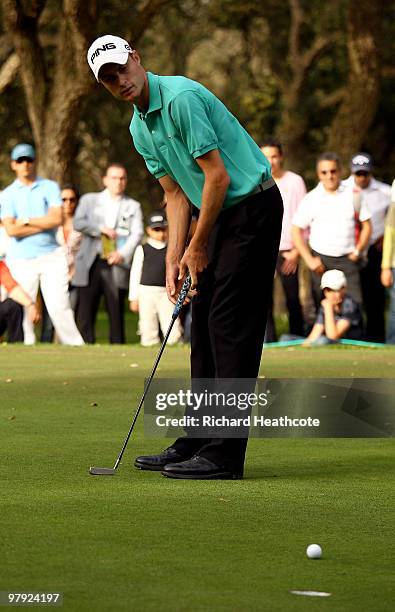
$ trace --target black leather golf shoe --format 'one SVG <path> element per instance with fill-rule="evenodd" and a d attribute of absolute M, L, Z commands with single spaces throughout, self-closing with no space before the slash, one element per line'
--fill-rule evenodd
<path fill-rule="evenodd" d="M 135 459 L 134 466 L 138 468 L 143 470 L 160 471 L 169 463 L 175 464 L 179 462 L 183 462 L 190 457 L 180 454 L 175 448 L 169 447 L 157 455 L 145 456 L 140 456 Z"/>
<path fill-rule="evenodd" d="M 216 464 L 202 456 L 195 455 L 190 459 L 175 463 L 169 463 L 162 469 L 162 475 L 170 478 L 185 479 L 243 479 L 243 474 L 242 470 L 233 470 L 225 466 L 221 466 Z"/>

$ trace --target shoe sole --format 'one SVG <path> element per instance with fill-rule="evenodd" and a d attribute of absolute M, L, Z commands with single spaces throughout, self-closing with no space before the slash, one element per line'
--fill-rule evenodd
<path fill-rule="evenodd" d="M 153 466 L 135 463 L 134 462 L 134 467 L 141 470 L 150 471 L 162 471 L 166 464 L 159 466 Z"/>
<path fill-rule="evenodd" d="M 176 479 L 187 479 L 202 480 L 221 479 L 230 480 L 228 479 L 235 480 L 239 480 L 243 479 L 243 475 L 239 474 L 234 474 L 225 472 L 212 475 L 196 475 L 178 474 L 167 472 L 162 471 L 161 473 L 164 477 Z"/>
<path fill-rule="evenodd" d="M 175 461 L 173 460 L 159 466 L 146 464 L 141 464 L 137 462 L 134 463 L 134 467 L 135 467 L 142 470 L 151 471 L 162 471 L 167 464 L 172 463 L 179 463 L 186 460 L 187 459 L 180 459 L 180 461 Z"/>

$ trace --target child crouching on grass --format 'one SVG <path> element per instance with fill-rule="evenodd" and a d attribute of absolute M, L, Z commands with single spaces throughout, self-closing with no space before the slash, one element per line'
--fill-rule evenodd
<path fill-rule="evenodd" d="M 362 315 L 360 307 L 351 296 L 346 294 L 347 281 L 343 272 L 339 270 L 329 270 L 323 274 L 321 281 L 321 285 L 324 295 L 315 323 L 309 335 L 305 340 L 304 345 L 310 345 L 329 344 L 338 342 L 342 338 L 361 340 L 363 331 L 362 326 Z"/>
<path fill-rule="evenodd" d="M 160 330 L 164 336 L 171 321 L 174 306 L 167 297 L 166 286 L 166 267 L 165 263 L 167 242 L 167 223 L 165 214 L 163 210 L 152 213 L 149 217 L 146 229 L 147 238 L 145 244 L 138 246 L 135 251 L 131 268 L 129 287 L 129 300 L 130 310 L 139 314 L 139 329 L 142 346 L 151 346 L 160 343 Z M 176 319 L 167 344 L 175 344 L 180 340 L 182 333 L 181 323 Z"/>
<path fill-rule="evenodd" d="M 303 346 L 316 346 L 336 343 L 343 338 L 358 340 L 362 339 L 363 327 L 361 308 L 351 296 L 346 293 L 347 281 L 343 272 L 339 270 L 328 270 L 322 275 L 321 282 L 321 288 L 324 295 L 313 327 L 310 333 L 303 343 Z M 280 337 L 280 341 L 285 341 L 302 340 L 301 336 L 290 334 L 284 334 Z"/>

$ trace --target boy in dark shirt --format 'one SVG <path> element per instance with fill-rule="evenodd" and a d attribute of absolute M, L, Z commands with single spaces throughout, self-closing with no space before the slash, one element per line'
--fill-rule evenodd
<path fill-rule="evenodd" d="M 150 215 L 146 229 L 147 238 L 146 243 L 137 247 L 133 259 L 130 276 L 129 293 L 130 311 L 139 312 L 139 328 L 142 346 L 151 346 L 160 342 L 159 328 L 165 334 L 170 322 L 174 307 L 167 296 L 165 262 L 167 242 L 167 223 L 164 211 L 156 211 Z M 168 340 L 168 344 L 174 344 L 180 340 L 183 331 L 177 318 Z"/>

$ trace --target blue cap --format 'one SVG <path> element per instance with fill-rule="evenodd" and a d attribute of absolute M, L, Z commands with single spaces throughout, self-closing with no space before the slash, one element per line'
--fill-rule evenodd
<path fill-rule="evenodd" d="M 22 143 L 17 145 L 12 149 L 11 156 L 11 160 L 15 161 L 22 157 L 28 157 L 34 159 L 35 159 L 35 150 L 33 146 L 29 144 Z"/>

